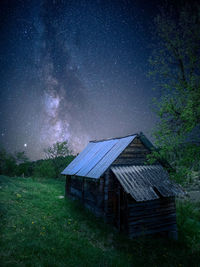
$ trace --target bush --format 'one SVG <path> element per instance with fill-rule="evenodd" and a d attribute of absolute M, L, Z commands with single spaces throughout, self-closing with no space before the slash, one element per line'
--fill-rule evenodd
<path fill-rule="evenodd" d="M 14 176 L 16 173 L 17 166 L 15 158 L 10 154 L 9 154 L 2 148 L 0 148 L 0 174 L 4 174 L 10 176 Z"/>
<path fill-rule="evenodd" d="M 179 230 L 179 241 L 184 244 L 186 244 L 191 251 L 194 252 L 200 251 L 200 208 L 198 202 L 197 204 L 188 202 L 178 202 L 177 205 L 177 222 Z"/>
<path fill-rule="evenodd" d="M 51 177 L 56 178 L 61 177 L 61 173 L 66 167 L 74 158 L 75 157 L 71 155 L 65 156 L 61 156 L 54 158 L 43 160 L 38 160 L 34 162 L 30 162 L 26 156 L 24 152 L 16 152 L 14 155 L 10 154 L 4 149 L 0 147 L 0 175 L 15 176 L 23 176 L 28 177 L 32 176 L 45 177 L 49 178 Z"/>
<path fill-rule="evenodd" d="M 59 177 L 61 177 L 61 174 L 60 174 L 74 158 L 74 156 L 70 155 L 72 156 L 60 157 L 59 157 L 52 159 L 52 162 L 55 168 L 56 174 L 57 179 Z"/>
<path fill-rule="evenodd" d="M 34 167 L 34 176 L 41 177 L 52 178 L 56 176 L 56 171 L 53 163 L 52 160 L 43 160 L 45 161 L 41 161 L 39 165 L 36 165 L 35 169 Z"/>
<path fill-rule="evenodd" d="M 18 176 L 22 176 L 29 177 L 33 175 L 34 167 L 34 162 L 24 162 L 26 163 L 22 163 L 17 166 L 16 175 Z"/>

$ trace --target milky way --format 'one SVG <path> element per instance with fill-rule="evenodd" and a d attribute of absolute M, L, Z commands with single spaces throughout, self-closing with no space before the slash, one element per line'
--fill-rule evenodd
<path fill-rule="evenodd" d="M 10 152 L 25 150 L 31 159 L 42 158 L 44 148 L 58 141 L 68 140 L 70 146 L 76 154 L 92 139 L 120 136 L 142 131 L 149 135 L 155 123 L 156 118 L 150 108 L 152 98 L 156 93 L 151 90 L 153 86 L 146 76 L 148 71 L 148 58 L 151 53 L 150 45 L 151 33 L 149 28 L 157 11 L 158 2 L 154 1 L 146 5 L 145 1 L 54 1 L 24 1 L 20 0 L 15 3 L 1 2 L 1 34 L 2 38 L 1 49 L 0 118 L 0 143 Z"/>

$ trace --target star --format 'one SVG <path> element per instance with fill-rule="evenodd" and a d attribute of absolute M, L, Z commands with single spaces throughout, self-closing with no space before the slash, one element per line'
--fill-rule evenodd
<path fill-rule="evenodd" d="M 0 80 L 0 144 L 7 148 L 9 143 L 11 152 L 19 148 L 26 151 L 32 161 L 43 157 L 43 148 L 51 146 L 58 141 L 68 140 L 75 153 L 79 153 L 89 140 L 95 135 L 97 139 L 112 137 L 143 130 L 144 123 L 148 118 L 149 104 L 154 93 L 151 93 L 151 85 L 146 78 L 148 55 L 152 50 L 147 48 L 151 35 L 147 27 L 156 13 L 153 2 L 157 1 L 149 1 L 148 6 L 133 1 L 121 1 L 115 6 L 115 1 L 105 1 L 105 6 L 100 0 L 88 1 L 83 6 L 81 0 L 72 1 L 69 8 L 67 1 L 51 1 L 43 0 L 27 1 L 23 0 L 11 7 L 7 1 L 0 1 L 0 9 L 5 8 L 3 23 L 3 37 L 5 41 L 2 48 L 5 54 L 1 55 L 0 68 L 3 74 Z M 150 121 L 153 128 L 154 119 Z M 16 18 L 19 23 L 14 24 Z M 46 3 L 40 6 L 39 2 Z M 149 15 L 149 8 L 152 12 Z M 121 120 L 121 127 L 118 125 Z M 6 3 L 1 6 L 2 2 Z M 12 140 L 16 139 L 17 143 Z"/>

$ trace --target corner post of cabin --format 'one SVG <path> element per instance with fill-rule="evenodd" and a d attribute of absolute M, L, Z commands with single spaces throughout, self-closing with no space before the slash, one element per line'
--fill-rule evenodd
<path fill-rule="evenodd" d="M 126 225 L 126 233 L 129 234 L 129 203 L 127 194 L 125 192 L 124 196 L 125 194 L 125 209 L 126 217 L 125 215 Z"/>
<path fill-rule="evenodd" d="M 67 175 L 66 175 L 65 188 L 65 199 L 67 196 Z"/>
<path fill-rule="evenodd" d="M 175 197 L 172 197 L 171 203 L 173 206 L 173 210 L 174 210 L 173 214 L 175 218 L 175 224 L 173 225 L 173 229 L 171 229 L 170 232 L 169 230 L 167 234 L 168 238 L 175 240 L 178 240 L 178 232 L 177 228 L 176 215 L 176 204 Z"/>
<path fill-rule="evenodd" d="M 105 176 L 104 181 L 104 215 L 107 222 L 108 208 L 108 195 L 109 179 L 109 171 L 108 169 L 105 173 L 104 178 Z"/>
<path fill-rule="evenodd" d="M 69 197 L 70 187 L 70 176 L 68 175 L 66 175 L 66 179 L 65 188 L 65 199 L 68 195 Z"/>
<path fill-rule="evenodd" d="M 121 188 L 119 184 L 118 183 L 117 189 L 117 193 L 118 199 L 117 204 L 118 202 L 118 228 L 120 232 L 121 230 L 121 200 L 120 202 L 121 194 Z"/>
<path fill-rule="evenodd" d="M 83 176 L 82 179 L 82 201 L 84 204 L 84 196 L 85 198 L 84 193 L 84 188 L 85 180 Z"/>

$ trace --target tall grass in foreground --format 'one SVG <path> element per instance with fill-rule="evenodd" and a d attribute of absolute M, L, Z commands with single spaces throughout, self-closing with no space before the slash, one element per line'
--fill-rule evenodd
<path fill-rule="evenodd" d="M 141 238 L 134 241 L 128 240 L 125 236 L 118 234 L 116 230 L 91 214 L 90 212 L 82 208 L 79 202 L 74 202 L 58 197 L 64 195 L 64 180 L 28 178 L 9 178 L 4 176 L 0 176 L 0 205 L 1 212 L 0 225 L 1 229 L 0 246 L 0 266 L 199 266 L 200 258 L 200 223 L 200 206 L 189 203 L 178 203 L 177 208 L 177 218 L 179 230 L 179 241 L 175 241 L 155 238 Z"/>

